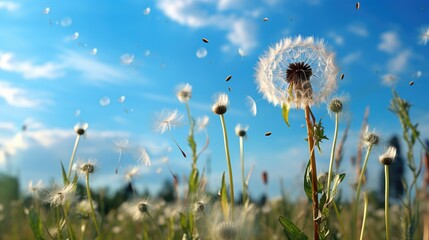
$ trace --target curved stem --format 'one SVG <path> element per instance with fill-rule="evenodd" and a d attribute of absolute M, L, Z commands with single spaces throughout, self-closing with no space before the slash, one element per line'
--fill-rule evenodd
<path fill-rule="evenodd" d="M 234 192 L 233 177 L 231 163 L 230 154 L 229 150 L 227 133 L 226 128 L 225 120 L 223 114 L 220 115 L 220 118 L 221 122 L 223 131 L 224 141 L 225 151 L 228 168 L 229 176 L 230 187 L 231 203 L 231 213 L 235 212 L 234 211 L 234 202 L 235 204 L 234 196 Z"/>
<path fill-rule="evenodd" d="M 305 116 L 307 128 L 308 142 L 309 149 L 310 155 L 311 175 L 312 185 L 312 197 L 313 213 L 314 235 L 314 240 L 319 240 L 319 233 L 318 212 L 318 198 L 317 173 L 315 156 L 314 151 L 314 142 L 313 125 L 311 122 L 310 118 L 312 115 L 310 107 L 307 105 L 305 108 Z"/>
<path fill-rule="evenodd" d="M 331 190 L 330 192 L 330 186 L 331 182 L 333 165 L 335 153 L 336 144 L 338 132 L 338 128 L 339 116 L 337 112 L 335 115 L 335 126 L 333 142 L 331 151 L 331 155 L 330 159 L 328 175 L 327 184 L 327 190 L 326 188 L 327 194 L 327 201 L 329 202 Z"/>
<path fill-rule="evenodd" d="M 364 213 L 362 223 L 361 233 L 360 236 L 360 240 L 363 240 L 364 238 L 363 239 L 365 228 L 367 212 L 368 202 L 368 197 L 366 193 L 364 193 Z"/>
<path fill-rule="evenodd" d="M 239 137 L 240 147 L 240 157 L 241 165 L 242 183 L 242 187 L 243 201 L 243 205 L 246 204 L 247 200 L 247 190 L 245 177 L 244 160 L 244 141 L 243 137 Z"/>
<path fill-rule="evenodd" d="M 149 214 L 150 213 L 146 211 L 146 213 L 152 222 L 155 226 L 161 238 L 162 239 L 164 240 L 165 239 L 160 228 L 159 227 L 156 223 L 152 216 Z"/>
<path fill-rule="evenodd" d="M 390 238 L 390 234 L 389 209 L 389 166 L 387 165 L 385 165 L 385 216 L 386 234 L 386 240 L 389 240 Z"/>
<path fill-rule="evenodd" d="M 86 174 L 86 188 L 87 192 L 88 200 L 90 204 L 91 214 L 92 219 L 95 226 L 98 237 L 98 239 L 102 239 L 101 233 L 99 229 L 95 213 L 93 205 L 91 193 L 89 183 L 89 174 Z"/>
<path fill-rule="evenodd" d="M 77 151 L 77 147 L 79 143 L 80 137 L 82 135 L 77 134 L 74 146 L 71 157 L 69 165 L 67 177 L 68 181 L 70 181 L 71 170 L 72 170 L 74 160 L 76 151 Z"/>

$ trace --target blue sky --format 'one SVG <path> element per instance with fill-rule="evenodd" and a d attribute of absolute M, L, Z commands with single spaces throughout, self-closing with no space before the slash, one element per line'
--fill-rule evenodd
<path fill-rule="evenodd" d="M 412 116 L 419 125 L 423 136 L 429 135 L 429 110 L 425 100 L 428 87 L 429 47 L 422 42 L 421 35 L 429 25 L 429 4 L 425 1 L 360 1 L 361 8 L 356 10 L 354 1 L 306 0 L 302 1 L 260 0 L 248 2 L 244 0 L 198 0 L 118 1 L 0 1 L 0 170 L 18 174 L 24 186 L 30 180 L 36 181 L 41 179 L 46 183 L 52 180 L 60 180 L 60 161 L 68 164 L 74 141 L 73 126 L 80 121 L 89 123 L 88 135 L 81 141 L 77 156 L 83 159 L 96 158 L 100 169 L 94 177 L 94 185 L 116 187 L 124 183 L 124 173 L 127 167 L 136 165 L 136 157 L 131 153 L 124 153 L 119 174 L 114 173 L 118 156 L 113 141 L 128 139 L 131 145 L 147 147 L 152 159 L 152 167 L 141 166 L 136 183 L 139 189 L 146 188 L 156 191 L 164 179 L 171 177 L 164 159 L 168 157 L 168 164 L 174 172 L 184 176 L 190 170 L 190 159 L 182 158 L 168 134 L 162 135 L 153 130 L 154 114 L 165 108 L 176 109 L 185 114 L 185 106 L 175 98 L 176 85 L 189 82 L 194 88 L 190 106 L 194 117 L 209 116 L 210 147 L 199 161 L 200 169 L 210 159 L 212 171 L 209 182 L 213 190 L 219 185 L 220 175 L 226 168 L 220 120 L 210 109 L 214 93 L 227 92 L 230 98 L 230 106 L 226 118 L 236 184 L 240 186 L 238 140 L 234 133 L 234 126 L 239 123 L 250 126 L 245 144 L 246 169 L 255 166 L 251 181 L 251 192 L 256 196 L 265 191 L 261 181 L 261 174 L 265 169 L 270 175 L 269 193 L 273 196 L 279 195 L 279 181 L 282 177 L 287 189 L 299 196 L 305 194 L 294 191 L 298 185 L 301 190 L 302 172 L 307 156 L 303 112 L 297 109 L 291 112 L 291 129 L 284 124 L 280 110 L 264 100 L 257 90 L 254 78 L 254 69 L 260 55 L 270 46 L 282 38 L 300 35 L 323 38 L 330 49 L 336 53 L 336 61 L 345 78 L 339 82 L 338 93 L 350 98 L 347 117 L 341 122 L 340 135 L 348 119 L 351 119 L 351 129 L 342 168 L 345 172 L 354 172 L 350 167 L 349 158 L 355 151 L 360 126 L 366 105 L 371 108 L 369 124 L 387 140 L 392 134 L 401 132 L 398 120 L 387 109 L 393 87 L 413 105 Z M 323 118 L 328 138 L 332 138 L 333 122 L 327 113 L 325 105 L 313 109 L 317 118 Z M 174 136 L 185 151 L 190 153 L 186 140 L 188 128 L 185 121 L 184 126 L 171 130 Z M 323 144 L 323 154 L 318 156 L 319 172 L 327 170 L 331 140 Z M 376 179 L 380 168 L 375 156 L 383 150 L 381 146 L 373 155 L 369 167 L 370 178 Z M 259 112 L 253 117 L 246 105 L 246 95 L 256 100 Z M 201 147 L 206 139 L 204 133 L 196 133 L 197 143 Z M 110 104 L 101 107 L 99 99 L 110 98 Z M 204 47 L 208 55 L 197 57 L 197 51 Z M 20 132 L 23 124 L 29 127 L 25 133 Z M 119 96 L 125 96 L 125 102 L 118 103 Z M 346 180 L 351 183 L 354 177 L 351 173 Z M 273 133 L 270 137 L 263 136 L 267 130 Z M 224 81 L 228 75 L 233 76 L 229 82 Z M 210 43 L 203 43 L 202 38 L 208 39 Z"/>

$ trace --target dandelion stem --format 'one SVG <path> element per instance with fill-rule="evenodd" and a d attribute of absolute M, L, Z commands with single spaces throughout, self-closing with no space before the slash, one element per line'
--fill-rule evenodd
<path fill-rule="evenodd" d="M 89 174 L 86 174 L 86 187 L 88 199 L 90 206 L 91 212 L 91 216 L 96 230 L 98 237 L 99 240 L 103 239 L 102 238 L 101 234 L 97 221 L 94 208 L 93 206 L 92 197 L 89 184 Z"/>
<path fill-rule="evenodd" d="M 366 221 L 367 212 L 368 202 L 368 197 L 366 193 L 364 193 L 364 210 L 362 224 L 360 238 L 360 240 L 361 240 L 365 239 L 363 238 L 365 229 Z"/>
<path fill-rule="evenodd" d="M 234 192 L 233 177 L 231 163 L 230 154 L 229 150 L 227 133 L 226 129 L 225 120 L 223 114 L 219 114 L 222 126 L 223 131 L 224 141 L 225 151 L 228 168 L 230 184 L 231 205 L 231 213 L 235 212 L 234 211 Z"/>
<path fill-rule="evenodd" d="M 120 147 L 119 152 L 118 160 L 117 165 L 117 166 L 115 170 L 115 174 L 119 173 L 118 172 L 119 166 L 121 161 L 122 155 L 122 150 Z"/>
<path fill-rule="evenodd" d="M 356 222 L 357 224 L 358 212 L 359 201 L 361 189 L 361 184 L 362 184 L 365 173 L 366 167 L 373 144 L 370 144 L 368 147 L 366 155 L 364 161 L 363 166 L 361 170 L 357 188 L 356 193 L 355 205 L 354 214 L 354 219 Z"/>
<path fill-rule="evenodd" d="M 386 234 L 386 240 L 390 240 L 390 231 L 389 206 L 389 166 L 387 165 L 385 165 L 385 216 Z"/>
<path fill-rule="evenodd" d="M 326 187 L 327 195 L 327 200 L 329 203 L 330 196 L 331 190 L 330 192 L 330 187 L 332 175 L 333 165 L 335 153 L 336 144 L 338 132 L 338 129 L 339 115 L 337 112 L 335 115 L 335 125 L 334 136 L 332 145 L 330 161 L 329 166 L 328 176 L 327 183 L 327 189 Z"/>
<path fill-rule="evenodd" d="M 241 165 L 242 183 L 242 187 L 243 201 L 243 205 L 245 205 L 247 201 L 247 190 L 245 177 L 244 160 L 244 144 L 243 137 L 240 136 L 239 138 L 240 148 L 240 157 Z"/>
<path fill-rule="evenodd" d="M 339 223 L 341 232 L 342 234 L 342 238 L 346 240 L 348 239 L 346 233 L 341 216 L 339 210 L 335 201 L 333 201 L 333 206 Z"/>
<path fill-rule="evenodd" d="M 155 226 L 161 238 L 161 239 L 165 240 L 165 239 L 160 228 L 159 227 L 156 223 L 152 216 L 151 216 L 149 212 L 146 211 L 146 215 L 147 214 L 149 218 Z"/>
<path fill-rule="evenodd" d="M 319 233 L 318 212 L 318 197 L 317 176 L 316 161 L 314 151 L 314 142 L 313 125 L 311 122 L 310 118 L 312 115 L 310 107 L 307 105 L 305 108 L 305 116 L 307 128 L 308 142 L 309 149 L 310 155 L 311 175 L 312 185 L 312 198 L 313 212 L 314 234 L 314 238 L 315 240 L 319 240 Z"/>
<path fill-rule="evenodd" d="M 71 170 L 72 170 L 74 160 L 76 151 L 77 151 L 77 147 L 79 143 L 80 139 L 80 136 L 82 135 L 77 134 L 74 146 L 71 157 L 69 165 L 67 177 L 68 181 L 70 181 Z"/>
<path fill-rule="evenodd" d="M 69 221 L 68 216 L 67 210 L 65 206 L 62 206 L 62 208 L 64 216 L 64 220 L 67 227 L 68 235 L 69 233 L 69 238 L 73 240 L 74 238 L 74 237 L 71 226 Z"/>

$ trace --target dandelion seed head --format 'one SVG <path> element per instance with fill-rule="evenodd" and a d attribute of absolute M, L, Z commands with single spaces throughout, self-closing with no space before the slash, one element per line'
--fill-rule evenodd
<path fill-rule="evenodd" d="M 84 135 L 89 126 L 88 123 L 77 123 L 74 127 L 74 131 L 79 135 Z"/>
<path fill-rule="evenodd" d="M 237 136 L 242 137 L 246 137 L 248 128 L 249 128 L 248 126 L 244 127 L 240 124 L 237 124 L 235 128 L 235 132 Z"/>
<path fill-rule="evenodd" d="M 397 150 L 395 147 L 391 146 L 389 146 L 384 153 L 379 156 L 379 160 L 381 164 L 386 165 L 390 165 L 394 160 L 396 158 Z"/>
<path fill-rule="evenodd" d="M 165 109 L 161 112 L 156 114 L 155 129 L 157 131 L 161 134 L 171 130 L 172 128 L 177 126 L 180 125 L 183 118 L 183 114 L 179 113 L 177 109 L 171 110 Z"/>
<path fill-rule="evenodd" d="M 81 174 L 85 175 L 89 175 L 94 173 L 95 172 L 96 164 L 94 160 L 88 159 L 88 161 L 78 163 L 78 169 Z"/>
<path fill-rule="evenodd" d="M 327 50 L 323 40 L 316 40 L 312 37 L 303 38 L 299 36 L 294 38 L 284 38 L 266 51 L 260 58 L 256 67 L 256 82 L 259 90 L 269 102 L 276 106 L 286 104 L 293 107 L 300 108 L 325 102 L 336 88 L 337 83 L 336 77 L 338 73 L 338 68 L 335 63 L 335 54 Z"/>
<path fill-rule="evenodd" d="M 75 188 L 74 184 L 68 184 L 63 187 L 56 185 L 51 186 L 50 188 L 44 191 L 43 198 L 43 202 L 50 205 L 51 207 L 55 207 L 64 206 L 65 203 L 74 201 L 75 196 Z"/>
<path fill-rule="evenodd" d="M 217 95 L 215 103 L 212 106 L 212 110 L 215 114 L 222 115 L 226 113 L 229 101 L 228 96 L 228 95 L 224 93 L 221 93 Z"/>
<path fill-rule="evenodd" d="M 332 111 L 332 112 L 337 114 L 341 112 L 343 109 L 343 104 L 342 100 L 338 98 L 334 98 L 334 99 L 330 101 L 329 106 L 330 111 Z"/>
<path fill-rule="evenodd" d="M 363 137 L 363 142 L 365 146 L 377 145 L 378 144 L 380 139 L 378 134 L 374 131 L 369 131 L 369 129 L 367 126 L 365 133 Z"/>
<path fill-rule="evenodd" d="M 188 83 L 180 85 L 177 88 L 176 95 L 179 101 L 183 103 L 187 103 L 190 99 L 192 95 L 192 86 Z"/>

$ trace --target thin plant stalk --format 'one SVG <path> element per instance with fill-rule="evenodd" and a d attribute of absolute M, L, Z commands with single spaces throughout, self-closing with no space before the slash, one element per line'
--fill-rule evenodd
<path fill-rule="evenodd" d="M 247 200 L 247 190 L 245 177 L 244 160 L 244 141 L 243 137 L 240 136 L 239 138 L 240 148 L 240 159 L 241 165 L 242 183 L 242 187 L 243 201 L 243 205 L 246 204 Z"/>
<path fill-rule="evenodd" d="M 69 238 L 73 240 L 74 239 L 72 231 L 72 228 L 69 221 L 68 217 L 67 208 L 66 210 L 65 206 L 62 206 L 63 213 L 64 215 L 64 219 L 67 229 L 69 236 Z"/>
<path fill-rule="evenodd" d="M 155 226 L 161 238 L 161 239 L 165 240 L 164 236 L 163 235 L 161 230 L 153 218 L 150 214 L 150 213 L 146 211 L 145 213 L 146 213 L 149 218 Z"/>
<path fill-rule="evenodd" d="M 67 178 L 70 182 L 70 177 L 73 165 L 74 160 L 75 158 L 75 154 L 77 150 L 78 145 L 80 140 L 80 136 L 82 135 L 77 134 L 74 146 L 71 157 L 70 161 L 67 175 Z"/>
<path fill-rule="evenodd" d="M 189 142 L 191 139 L 194 143 L 195 144 L 194 138 L 194 134 L 195 122 L 191 114 L 189 103 L 186 103 L 187 114 L 188 116 L 190 126 L 189 133 Z M 196 147 L 192 147 L 191 145 L 192 151 L 192 158 L 193 162 L 192 165 L 192 169 L 196 169 L 198 167 L 196 166 L 198 155 L 196 151 Z"/>
<path fill-rule="evenodd" d="M 94 208 L 93 206 L 92 197 L 89 184 L 89 174 L 86 174 L 86 187 L 88 199 L 90 205 L 91 213 L 91 217 L 93 221 L 98 237 L 98 239 L 102 240 L 102 237 L 97 221 Z"/>
<path fill-rule="evenodd" d="M 337 140 L 338 130 L 339 114 L 337 112 L 335 115 L 335 126 L 333 142 L 331 152 L 330 162 L 329 167 L 327 185 L 327 198 L 329 202 L 330 196 L 330 187 L 332 175 L 333 165 L 335 153 L 336 144 Z"/>
<path fill-rule="evenodd" d="M 357 221 L 358 205 L 360 196 L 361 188 L 361 184 L 362 184 L 366 168 L 366 167 L 369 157 L 371 151 L 373 146 L 373 144 L 370 144 L 368 147 L 366 155 L 364 161 L 362 169 L 360 175 L 357 187 L 356 194 L 355 204 L 354 213 L 354 220 Z"/>
<path fill-rule="evenodd" d="M 308 142 L 309 149 L 310 155 L 311 177 L 312 183 L 312 202 L 313 212 L 314 234 L 314 238 L 315 240 L 319 240 L 319 224 L 317 219 L 318 215 L 318 197 L 317 176 L 316 161 L 314 151 L 314 143 L 313 124 L 312 124 L 310 119 L 311 115 L 311 110 L 308 104 L 305 108 L 305 116 L 307 128 Z"/>
<path fill-rule="evenodd" d="M 383 166 L 385 167 L 385 216 L 386 234 L 386 240 L 390 240 L 390 228 L 389 209 L 389 166 L 387 165 Z"/>
<path fill-rule="evenodd" d="M 365 229 L 367 213 L 368 201 L 368 197 L 366 193 L 364 195 L 364 210 L 362 224 L 360 238 L 360 240 L 361 240 L 365 239 L 363 238 Z"/>
<path fill-rule="evenodd" d="M 348 239 L 346 233 L 341 216 L 339 210 L 335 201 L 333 201 L 333 206 L 339 223 L 342 236 L 342 238 L 346 240 Z"/>
<path fill-rule="evenodd" d="M 230 185 L 231 205 L 231 213 L 235 212 L 234 211 L 234 191 L 233 178 L 231 162 L 229 148 L 228 142 L 228 138 L 226 128 L 225 120 L 223 114 L 219 114 L 222 126 L 223 131 L 224 141 L 225 151 L 228 168 Z"/>

